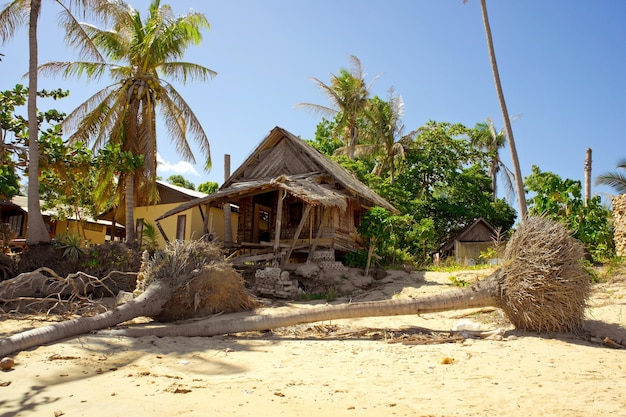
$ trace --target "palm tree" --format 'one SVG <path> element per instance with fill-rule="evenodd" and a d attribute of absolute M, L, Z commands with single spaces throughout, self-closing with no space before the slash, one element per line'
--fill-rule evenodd
<path fill-rule="evenodd" d="M 497 199 L 497 178 L 500 173 L 505 181 L 505 187 L 508 195 L 514 190 L 513 184 L 514 174 L 503 162 L 500 158 L 499 150 L 505 146 L 507 141 L 506 136 L 502 130 L 497 132 L 491 119 L 487 118 L 486 122 L 478 123 L 475 128 L 477 135 L 472 136 L 471 141 L 473 145 L 486 152 L 490 155 L 488 172 L 492 182 L 493 199 Z"/>
<path fill-rule="evenodd" d="M 73 41 L 73 34 L 79 31 L 86 31 L 90 41 L 110 62 L 103 60 L 47 63 L 39 68 L 45 73 L 79 77 L 85 75 L 91 79 L 99 79 L 107 70 L 114 83 L 96 93 L 79 106 L 65 119 L 64 130 L 73 132 L 69 140 L 91 143 L 96 150 L 108 143 L 117 144 L 124 153 L 143 157 L 143 166 L 126 173 L 119 172 L 118 192 L 124 194 L 126 217 L 126 241 L 136 241 L 133 211 L 137 198 L 143 199 L 137 203 L 157 202 L 156 183 L 157 154 L 156 116 L 159 109 L 172 142 L 176 144 L 178 153 L 187 160 L 196 162 L 187 139 L 187 132 L 191 133 L 204 155 L 207 170 L 211 164 L 209 141 L 198 119 L 182 96 L 164 77 L 183 82 L 193 79 L 206 80 L 217 73 L 200 65 L 179 60 L 189 46 L 199 44 L 202 39 L 201 30 L 211 27 L 204 15 L 193 11 L 176 18 L 168 5 L 160 6 L 160 0 L 152 0 L 147 18 L 142 20 L 140 13 L 122 1 L 103 3 L 98 11 L 112 17 L 112 29 L 105 30 L 86 24 L 68 23 L 67 32 L 70 43 L 82 52 L 87 53 L 83 43 Z"/>
<path fill-rule="evenodd" d="M 486 0 L 481 0 L 481 8 L 483 21 L 485 29 L 490 60 L 494 81 L 501 110 L 504 121 L 504 128 L 507 139 L 508 138 L 515 180 L 517 197 L 519 204 L 520 211 L 519 215 L 521 220 L 525 222 L 528 211 L 520 165 L 512 130 L 511 124 L 501 84 L 495 53 L 491 31 L 488 16 L 486 4 Z M 462 0 L 465 4 L 467 0 Z"/>
<path fill-rule="evenodd" d="M 626 172 L 613 171 L 615 172 L 609 172 L 599 175 L 596 179 L 596 185 L 607 185 L 614 188 L 617 194 L 626 194 Z M 626 170 L 626 158 L 622 159 L 618 162 L 617 168 L 620 169 Z"/>
<path fill-rule="evenodd" d="M 354 159 L 355 149 L 359 139 L 359 129 L 358 124 L 359 118 L 363 116 L 368 103 L 369 89 L 378 76 L 368 86 L 365 82 L 361 62 L 355 55 L 349 55 L 353 67 L 351 71 L 342 68 L 337 75 L 331 74 L 331 81 L 329 86 L 316 78 L 312 79 L 328 97 L 334 108 L 317 104 L 305 103 L 298 103 L 296 107 L 304 107 L 327 116 L 332 117 L 339 113 L 338 128 L 342 129 L 344 141 L 349 159 Z"/>
<path fill-rule="evenodd" d="M 402 121 L 402 117 L 404 113 L 404 103 L 400 95 L 394 96 L 394 88 L 389 89 L 389 98 L 386 102 L 377 98 L 370 100 L 370 104 L 367 112 L 367 116 L 372 125 L 375 143 L 374 149 L 381 152 L 381 159 L 376 165 L 374 169 L 374 174 L 381 175 L 385 167 L 389 166 L 390 178 L 390 183 L 394 183 L 396 161 L 404 157 L 404 148 L 400 141 L 403 139 L 412 139 L 418 131 L 416 129 L 405 135 Z"/>
<path fill-rule="evenodd" d="M 38 55 L 37 27 L 41 9 L 41 0 L 14 0 L 6 4 L 0 13 L 0 41 L 3 43 L 12 38 L 17 28 L 28 23 L 29 49 L 29 68 L 28 73 L 29 89 L 27 109 L 28 121 L 28 148 L 29 152 L 28 173 L 28 214 L 27 242 L 30 246 L 50 242 L 50 237 L 42 215 L 39 197 L 39 147 L 38 143 L 39 129 L 37 117 Z M 85 11 L 99 1 L 96 0 L 72 0 L 69 4 L 74 4 Z M 62 7 L 61 17 L 68 22 L 75 21 L 73 14 L 60 0 L 54 1 Z M 83 33 L 78 32 L 74 34 L 77 41 L 84 40 Z"/>

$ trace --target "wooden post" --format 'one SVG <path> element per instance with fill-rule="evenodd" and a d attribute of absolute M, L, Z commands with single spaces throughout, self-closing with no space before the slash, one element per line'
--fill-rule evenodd
<path fill-rule="evenodd" d="M 275 234 L 274 251 L 274 255 L 273 266 L 275 267 L 279 265 L 278 258 L 280 250 L 280 240 L 281 228 L 283 205 L 283 200 L 285 197 L 286 191 L 282 189 L 278 192 L 277 212 L 276 215 Z"/>
<path fill-rule="evenodd" d="M 323 212 L 317 232 L 315 239 L 309 250 L 309 253 L 307 258 L 307 262 L 309 262 L 312 258 L 322 233 L 324 223 L 326 220 L 328 216 L 329 211 L 333 209 L 331 208 L 320 208 L 324 211 Z"/>
<path fill-rule="evenodd" d="M 309 214 L 311 208 L 311 204 L 307 204 L 305 208 L 300 222 L 295 232 L 291 245 L 281 263 L 281 267 L 288 263 L 291 254 L 295 247 L 297 241 Z"/>
<path fill-rule="evenodd" d="M 232 229 L 231 206 L 229 202 L 223 204 L 224 220 L 224 231 L 223 242 L 225 247 L 231 247 L 233 242 Z M 230 155 L 225 153 L 224 158 L 224 182 L 230 177 Z"/>

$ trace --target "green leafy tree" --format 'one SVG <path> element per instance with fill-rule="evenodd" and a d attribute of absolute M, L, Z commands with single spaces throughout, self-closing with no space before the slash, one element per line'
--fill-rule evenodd
<path fill-rule="evenodd" d="M 4 195 L 9 198 L 19 193 L 19 178 L 16 170 L 30 168 L 28 155 L 29 123 L 20 113 L 20 108 L 26 104 L 29 93 L 28 88 L 18 84 L 11 90 L 0 92 L 0 147 L 2 151 L 0 157 L 2 164 L 0 168 L 0 195 Z M 61 132 L 59 123 L 63 120 L 64 114 L 54 109 L 39 111 L 36 118 L 40 138 L 38 143 L 53 137 L 60 137 Z M 58 89 L 53 91 L 42 90 L 37 93 L 38 98 L 51 98 L 55 100 L 66 97 L 70 92 Z M 44 154 L 38 166 L 45 164 Z"/>
<path fill-rule="evenodd" d="M 396 181 L 392 185 L 388 178 L 373 181 L 369 176 L 369 185 L 389 201 L 404 214 L 410 215 L 412 219 L 403 230 L 403 236 L 399 239 L 401 246 L 414 256 L 418 262 L 426 262 L 426 254 L 433 251 L 446 239 L 477 219 L 482 217 L 493 226 L 506 232 L 513 226 L 516 216 L 515 210 L 502 199 L 493 199 L 490 179 L 486 172 L 488 154 L 477 149 L 468 141 L 471 130 L 462 125 L 430 121 L 422 127 L 414 140 L 407 139 L 401 140 L 406 151 L 401 170 Z"/>
<path fill-rule="evenodd" d="M 626 194 L 626 159 L 623 159 L 618 162 L 617 168 L 625 171 L 619 171 L 607 172 L 600 175 L 596 178 L 596 185 L 607 185 L 611 187 L 615 190 L 617 194 Z"/>
<path fill-rule="evenodd" d="M 13 37 L 17 27 L 28 25 L 29 49 L 29 58 L 28 73 L 29 87 L 27 108 L 28 118 L 28 149 L 29 153 L 28 186 L 28 203 L 29 219 L 27 233 L 27 244 L 32 245 L 50 243 L 50 238 L 42 216 L 39 193 L 39 153 L 38 140 L 39 136 L 37 114 L 38 68 L 38 20 L 40 15 L 42 0 L 13 0 L 6 4 L 0 12 L 0 42 L 4 43 Z M 54 2 L 62 7 L 60 18 L 66 22 L 76 24 L 75 18 L 68 7 L 59 0 Z M 95 0 L 74 0 L 69 3 L 76 6 L 81 10 L 87 10 L 91 5 L 102 2 Z M 74 42 L 81 43 L 85 40 L 84 34 L 81 30 L 73 35 Z"/>
<path fill-rule="evenodd" d="M 328 98 L 334 107 L 308 103 L 301 103 L 297 105 L 329 117 L 339 115 L 336 126 L 342 137 L 348 158 L 353 159 L 355 155 L 355 150 L 359 140 L 359 119 L 363 118 L 368 102 L 370 85 L 365 82 L 361 61 L 355 56 L 351 55 L 352 70 L 341 68 L 337 75 L 331 74 L 330 84 L 326 84 L 317 78 L 312 79 Z"/>
<path fill-rule="evenodd" d="M 206 194 L 212 194 L 216 192 L 219 188 L 219 184 L 216 182 L 208 181 L 198 185 L 198 191 L 202 192 Z"/>
<path fill-rule="evenodd" d="M 195 184 L 186 179 L 181 175 L 172 175 L 168 177 L 166 181 L 171 184 L 192 190 L 195 190 Z"/>
<path fill-rule="evenodd" d="M 26 130 L 27 122 L 23 117 L 16 113 L 16 109 L 26 104 L 27 90 L 23 85 L 16 85 L 13 90 L 8 90 L 0 92 L 0 196 L 4 198 L 10 198 L 20 193 L 19 177 L 16 172 L 17 169 L 26 165 L 27 161 Z"/>
<path fill-rule="evenodd" d="M 101 15 L 110 17 L 112 28 L 104 30 L 92 25 L 68 22 L 66 29 L 70 44 L 93 61 L 53 62 L 40 66 L 41 70 L 47 74 L 99 79 L 107 72 L 114 82 L 95 94 L 73 111 L 65 120 L 64 129 L 73 132 L 69 139 L 89 143 L 97 149 L 109 142 L 120 147 L 120 151 L 143 157 L 143 165 L 134 172 L 120 172 L 119 186 L 124 188 L 126 223 L 126 240 L 131 243 L 136 241 L 133 211 L 136 204 L 149 204 L 157 201 L 156 183 L 157 153 L 156 118 L 159 110 L 168 131 L 169 137 L 175 144 L 180 155 L 187 160 L 196 162 L 186 135 L 190 132 L 204 154 L 207 170 L 211 164 L 209 141 L 198 119 L 181 95 L 167 79 L 184 83 L 190 80 L 207 80 L 216 73 L 204 66 L 180 60 L 189 46 L 201 44 L 202 30 L 210 28 L 205 15 L 192 11 L 176 18 L 169 6 L 160 4 L 160 0 L 152 0 L 147 16 L 144 20 L 139 12 L 122 1 L 100 3 L 98 11 Z M 78 33 L 87 33 L 89 41 L 100 53 L 96 55 L 87 55 L 89 51 L 73 36 Z"/>
<path fill-rule="evenodd" d="M 532 174 L 525 178 L 526 190 L 534 194 L 528 201 L 530 214 L 536 216 L 542 215 L 564 223 L 576 238 L 583 242 L 595 260 L 610 258 L 614 252 L 613 232 L 610 223 L 610 211 L 602 205 L 600 197 L 594 196 L 584 204 L 581 182 L 569 179 L 562 180 L 560 176 L 551 172 L 543 172 L 536 166 L 532 166 Z"/>

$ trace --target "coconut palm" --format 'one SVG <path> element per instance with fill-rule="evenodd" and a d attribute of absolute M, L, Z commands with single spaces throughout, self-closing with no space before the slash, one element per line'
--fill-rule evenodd
<path fill-rule="evenodd" d="M 367 115 L 368 119 L 371 123 L 375 144 L 373 146 L 376 151 L 381 151 L 381 158 L 375 166 L 374 171 L 375 175 L 381 175 L 385 167 L 389 166 L 390 179 L 390 183 L 394 183 L 396 161 L 404 157 L 404 148 L 400 141 L 403 139 L 412 139 L 418 131 L 416 130 L 412 131 L 408 134 L 404 134 L 404 126 L 402 123 L 402 117 L 404 113 L 404 103 L 400 95 L 394 95 L 394 88 L 389 89 L 389 97 L 387 102 L 376 98 L 372 99 L 368 108 Z"/>
<path fill-rule="evenodd" d="M 613 171 L 615 172 L 609 172 L 599 175 L 596 179 L 596 185 L 607 185 L 611 187 L 619 194 L 626 194 L 626 158 L 620 160 L 617 165 L 617 168 L 620 169 L 625 170 L 625 172 Z"/>
<path fill-rule="evenodd" d="M 507 139 L 503 129 L 497 132 L 491 119 L 487 117 L 486 122 L 477 123 L 475 129 L 477 134 L 471 137 L 471 143 L 475 146 L 489 154 L 489 166 L 488 170 L 492 183 L 493 198 L 497 200 L 497 179 L 500 173 L 505 182 L 505 187 L 507 195 L 512 194 L 514 188 L 513 184 L 514 176 L 513 172 L 504 164 L 499 155 L 499 150 L 506 145 Z"/>
<path fill-rule="evenodd" d="M 333 107 L 309 103 L 298 103 L 296 107 L 303 107 L 326 116 L 332 117 L 340 114 L 337 127 L 342 130 L 342 134 L 349 158 L 353 159 L 355 155 L 355 149 L 359 139 L 359 131 L 358 120 L 363 116 L 368 103 L 369 89 L 378 76 L 368 86 L 366 84 L 360 59 L 351 54 L 352 70 L 340 69 L 338 75 L 331 74 L 331 81 L 328 85 L 316 78 L 312 79 L 328 97 Z"/>
<path fill-rule="evenodd" d="M 483 22 L 485 29 L 490 60 L 494 81 L 496 87 L 497 95 L 501 110 L 504 122 L 504 130 L 509 143 L 515 181 L 515 187 L 520 210 L 519 215 L 521 220 L 525 221 L 528 212 L 523 181 L 515 142 L 504 96 L 499 74 L 488 16 L 486 0 L 481 0 L 481 7 Z M 462 0 L 465 3 L 469 0 Z"/>
<path fill-rule="evenodd" d="M 203 66 L 179 60 L 189 46 L 199 44 L 202 39 L 201 31 L 210 27 L 205 15 L 192 11 L 185 15 L 176 17 L 169 6 L 160 4 L 160 0 L 152 0 L 147 17 L 144 21 L 139 11 L 121 1 L 103 3 L 98 11 L 111 17 L 112 28 L 108 30 L 85 24 L 68 24 L 66 29 L 70 43 L 94 61 L 52 62 L 39 67 L 44 73 L 79 77 L 84 75 L 91 79 L 99 79 L 107 72 L 114 82 L 93 95 L 80 105 L 65 119 L 64 130 L 72 133 L 69 140 L 90 143 L 96 150 L 108 143 L 119 145 L 121 151 L 143 157 L 143 165 L 136 170 L 119 173 L 118 193 L 124 193 L 126 217 L 126 240 L 131 243 L 136 240 L 133 211 L 136 203 L 151 203 L 157 201 L 156 188 L 157 149 L 156 118 L 159 109 L 171 140 L 182 158 L 196 163 L 187 139 L 188 131 L 193 136 L 205 158 L 207 169 L 211 163 L 209 141 L 199 121 L 187 103 L 166 77 L 175 81 L 206 80 L 214 76 L 215 72 Z M 84 49 L 84 43 L 72 40 L 74 32 L 85 31 L 90 41 L 108 61 L 101 60 Z"/>
<path fill-rule="evenodd" d="M 28 173 L 28 215 L 27 244 L 32 245 L 50 243 L 50 237 L 42 216 L 39 195 L 39 148 L 38 144 L 39 130 L 37 117 L 38 57 L 37 26 L 42 4 L 41 0 L 12 0 L 0 12 L 0 41 L 3 43 L 12 38 L 18 27 L 28 24 L 29 48 L 29 68 L 28 73 L 29 89 L 27 109 L 28 121 L 28 148 L 29 152 Z M 96 4 L 99 0 L 73 0 L 68 4 L 77 6 L 81 9 L 86 10 Z M 59 0 L 54 1 L 62 7 L 61 18 L 67 22 L 75 21 L 74 17 L 67 6 Z M 80 31 L 75 33 L 76 41 L 84 41 L 84 34 Z"/>

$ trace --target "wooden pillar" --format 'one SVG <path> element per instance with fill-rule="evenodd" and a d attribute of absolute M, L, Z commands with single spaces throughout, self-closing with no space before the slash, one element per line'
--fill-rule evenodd
<path fill-rule="evenodd" d="M 229 202 L 225 202 L 223 206 L 224 218 L 224 231 L 223 242 L 225 247 L 231 247 L 233 242 L 232 229 L 231 206 Z M 230 155 L 225 153 L 224 158 L 224 182 L 230 177 Z"/>
<path fill-rule="evenodd" d="M 276 215 L 275 234 L 274 251 L 274 255 L 273 266 L 279 266 L 278 258 L 280 250 L 280 240 L 281 228 L 283 205 L 283 201 L 287 192 L 281 188 L 278 193 L 277 211 Z"/>
<path fill-rule="evenodd" d="M 289 259 L 299 237 L 311 209 L 312 204 L 307 204 L 302 215 L 300 222 L 295 232 L 294 237 L 290 246 L 286 254 L 281 263 L 281 267 L 288 263 Z"/>
<path fill-rule="evenodd" d="M 322 212 L 323 211 L 322 215 L 315 239 L 309 250 L 309 253 L 307 259 L 307 263 L 311 260 L 316 249 L 318 243 L 321 236 L 324 224 L 330 212 L 334 208 L 325 208 L 321 207 Z"/>

